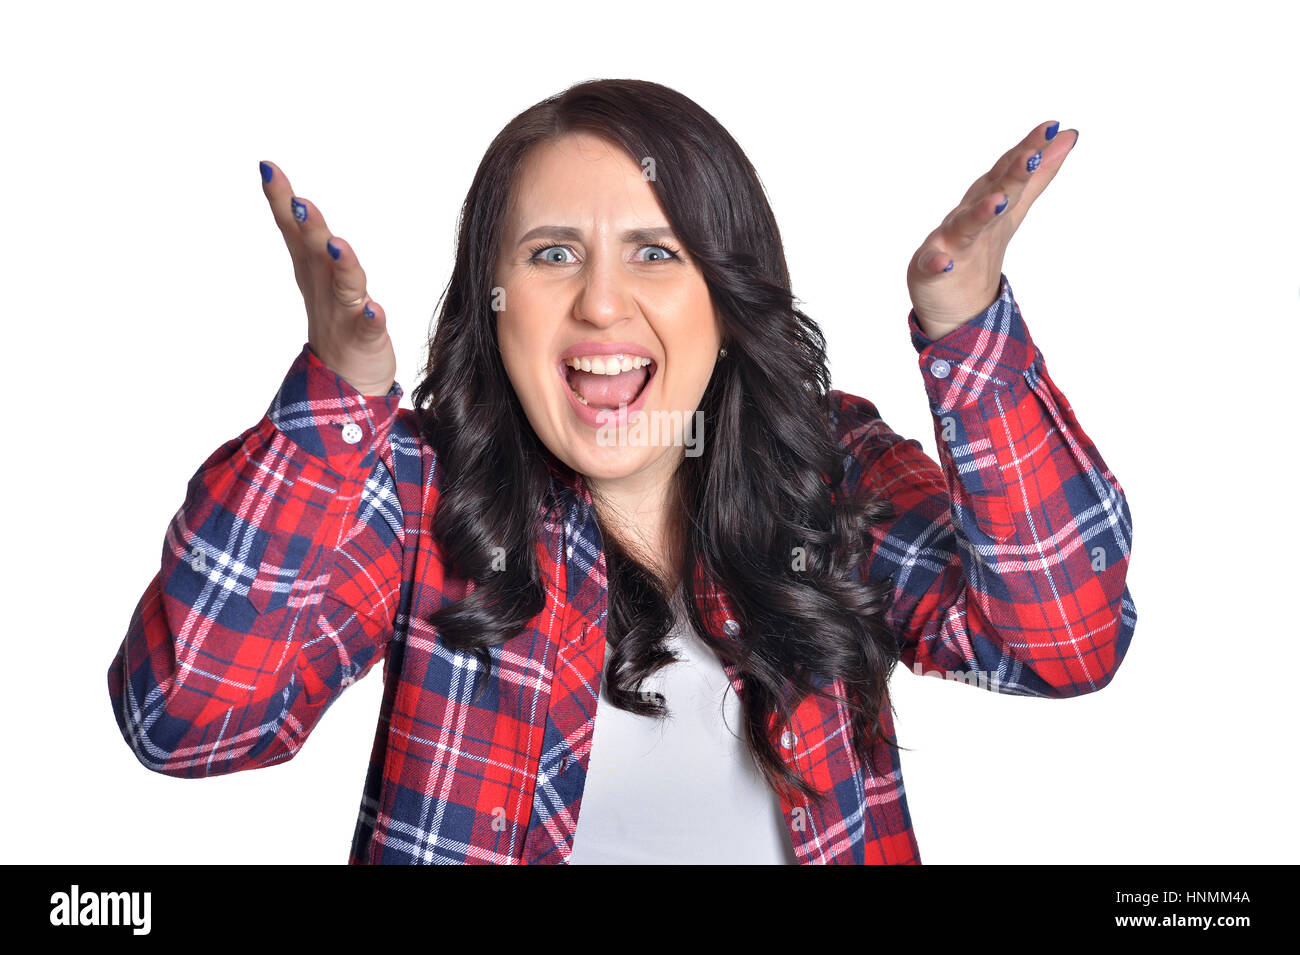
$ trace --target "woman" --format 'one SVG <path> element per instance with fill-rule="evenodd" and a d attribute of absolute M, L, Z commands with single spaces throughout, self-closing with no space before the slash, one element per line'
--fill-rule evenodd
<path fill-rule="evenodd" d="M 400 410 L 394 350 L 356 254 L 271 163 L 262 163 L 263 187 L 287 244 L 308 312 L 308 338 L 261 423 L 221 447 L 198 471 L 168 532 L 161 570 L 143 596 L 108 676 L 121 731 L 144 766 L 178 777 L 235 772 L 290 760 L 336 696 L 384 659 L 384 698 L 350 858 L 353 863 L 552 863 L 609 861 L 920 862 L 904 794 L 887 686 L 895 662 L 1006 692 L 1059 698 L 1105 687 L 1125 654 L 1136 619 L 1125 581 L 1132 527 L 1123 493 L 1047 373 L 1000 269 L 1007 243 L 1078 137 L 1043 123 L 1005 153 L 916 251 L 908 268 L 909 321 L 939 439 L 941 466 L 885 426 L 871 402 L 830 388 L 822 333 L 795 305 L 778 230 L 754 169 L 726 130 L 688 98 L 652 82 L 584 82 L 519 114 L 489 146 L 462 209 L 457 256 L 412 411 Z"/>

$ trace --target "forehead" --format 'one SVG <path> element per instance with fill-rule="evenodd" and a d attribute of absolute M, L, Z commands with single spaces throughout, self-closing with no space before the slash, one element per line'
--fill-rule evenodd
<path fill-rule="evenodd" d="M 510 225 L 517 232 L 543 224 L 567 225 L 582 228 L 600 225 L 611 228 L 633 225 L 664 225 L 666 221 L 653 190 L 643 174 L 643 167 L 614 144 L 588 133 L 573 133 L 555 141 L 539 144 L 531 149 L 524 159 L 515 182 L 510 212 Z"/>

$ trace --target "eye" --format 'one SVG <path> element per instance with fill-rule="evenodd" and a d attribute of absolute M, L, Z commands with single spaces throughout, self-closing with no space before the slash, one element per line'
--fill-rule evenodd
<path fill-rule="evenodd" d="M 551 250 L 555 250 L 561 252 L 568 252 L 567 246 L 555 245 L 539 245 L 530 250 L 529 262 L 533 262 L 544 261 L 548 264 L 573 264 L 562 259 L 557 260 L 550 255 Z M 538 257 L 541 252 L 546 252 L 549 254 L 540 259 Z"/>
<path fill-rule="evenodd" d="M 678 255 L 677 250 L 665 245 L 651 245 L 642 247 L 643 249 L 660 250 L 667 255 L 654 259 L 644 259 L 641 261 L 666 261 L 678 259 Z"/>

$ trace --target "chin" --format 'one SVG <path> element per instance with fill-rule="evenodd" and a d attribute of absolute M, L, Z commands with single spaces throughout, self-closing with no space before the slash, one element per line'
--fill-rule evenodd
<path fill-rule="evenodd" d="M 665 454 L 671 452 L 673 448 L 657 446 L 598 445 L 596 436 L 590 432 L 582 438 L 569 434 L 564 455 L 556 454 L 569 466 L 587 478 L 598 480 L 615 480 L 631 476 L 653 465 Z"/>
<path fill-rule="evenodd" d="M 634 447 L 601 447 L 593 443 L 591 447 L 581 449 L 576 455 L 576 460 L 571 466 L 585 477 L 598 480 L 612 480 L 627 477 L 642 470 L 654 460 L 654 456 L 650 452 L 663 449 L 653 449 Z"/>

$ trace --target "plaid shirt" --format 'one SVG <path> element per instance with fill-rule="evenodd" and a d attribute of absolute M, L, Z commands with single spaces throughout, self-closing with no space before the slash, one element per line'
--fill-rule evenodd
<path fill-rule="evenodd" d="M 166 532 L 160 569 L 141 597 L 107 676 L 115 719 L 138 760 L 154 772 L 194 778 L 262 767 L 292 759 L 338 694 L 383 660 L 385 688 L 349 863 L 566 863 L 573 842 L 590 754 L 607 620 L 607 577 L 591 498 L 582 482 L 557 487 L 563 518 L 547 521 L 536 547 L 547 588 L 547 606 L 519 635 L 491 649 L 492 680 L 473 703 L 474 653 L 448 650 L 424 618 L 469 589 L 445 567 L 430 527 L 439 496 L 437 462 L 396 382 L 386 396 L 363 397 L 303 345 L 262 421 L 222 446 L 199 468 Z M 998 299 L 981 315 L 934 342 L 924 336 L 912 311 L 907 320 L 934 419 L 941 466 L 886 426 L 870 401 L 834 390 L 832 426 L 844 451 L 847 487 L 873 489 L 894 501 L 897 518 L 875 528 L 869 578 L 894 581 L 890 617 L 908 670 L 940 674 L 998 692 L 1063 698 L 1098 690 L 1110 682 L 1129 645 L 1137 617 L 1125 583 L 1131 540 L 1130 513 L 1122 490 L 1050 377 L 1003 275 Z M 829 795 L 821 800 L 780 800 L 800 863 L 920 863 L 897 752 L 878 742 L 874 772 L 853 754 L 849 718 L 837 703 L 812 696 L 772 736 L 789 765 Z M 732 640 L 745 626 L 714 582 L 698 579 L 711 640 Z M 883 728 L 894 734 L 888 704 Z"/>

